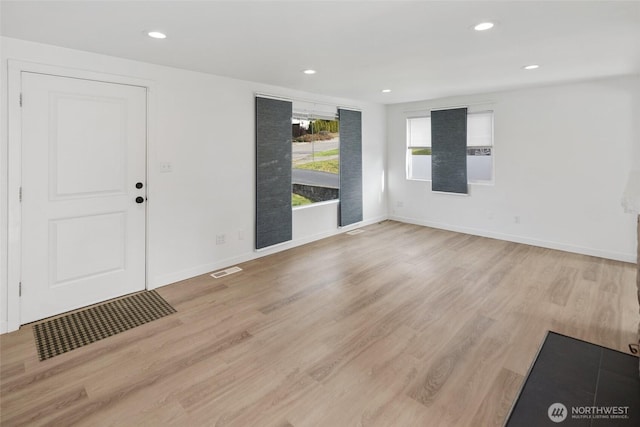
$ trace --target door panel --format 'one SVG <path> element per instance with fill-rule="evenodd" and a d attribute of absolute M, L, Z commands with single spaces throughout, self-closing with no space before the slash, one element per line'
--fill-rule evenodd
<path fill-rule="evenodd" d="M 24 72 L 21 76 L 23 97 L 22 120 L 22 274 L 21 324 L 29 322 L 140 290 L 145 289 L 145 225 L 146 203 L 136 203 L 135 198 L 146 194 L 146 186 L 141 189 L 134 187 L 137 182 L 145 183 L 146 169 L 146 88 L 132 86 Z"/>
<path fill-rule="evenodd" d="M 125 267 L 126 241 L 125 229 L 126 221 L 126 212 L 52 220 L 50 224 L 49 240 L 50 244 L 50 271 L 52 275 L 50 282 L 52 287 L 62 286 L 72 284 L 78 280 L 85 280 L 105 274 L 123 271 Z"/>
<path fill-rule="evenodd" d="M 81 196 L 82 197 L 100 195 L 107 193 L 117 193 L 124 194 L 127 140 L 126 125 L 127 106 L 124 100 L 107 97 L 85 97 L 56 94 L 51 95 L 50 111 L 52 115 L 50 123 L 57 128 L 50 136 L 50 187 L 53 198 Z M 69 126 L 68 123 L 80 122 L 84 126 Z"/>

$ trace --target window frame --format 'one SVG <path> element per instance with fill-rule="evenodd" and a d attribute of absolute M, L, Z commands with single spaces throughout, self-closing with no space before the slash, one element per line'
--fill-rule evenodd
<path fill-rule="evenodd" d="M 406 117 L 405 122 L 406 139 L 405 168 L 405 176 L 407 180 L 416 181 L 427 182 L 431 182 L 431 178 L 426 179 L 424 178 L 414 178 L 410 177 L 410 166 L 411 162 L 412 150 L 419 149 L 431 149 L 430 134 L 428 138 L 429 145 L 410 145 L 410 130 L 411 126 L 410 124 L 410 120 L 415 119 L 429 119 L 429 130 L 431 125 L 431 119 L 430 115 L 425 116 L 421 115 L 417 116 L 412 116 Z"/>
<path fill-rule="evenodd" d="M 295 102 L 292 114 L 292 126 L 294 120 L 308 121 L 310 122 L 315 120 L 338 121 L 338 127 L 340 126 L 339 116 L 337 111 L 333 114 L 328 112 L 318 111 L 312 111 L 301 109 L 295 109 Z M 326 200 L 295 206 L 292 203 L 291 207 L 292 211 L 333 204 L 338 204 L 341 198 L 340 191 L 340 186 L 338 183 L 338 197 L 334 199 Z M 340 137 L 338 137 L 338 159 L 340 163 Z M 292 159 L 293 161 L 293 137 L 292 135 Z M 291 167 L 293 175 L 294 166 L 292 161 Z M 292 195 L 293 193 L 293 181 L 292 183 Z M 341 176 L 338 172 L 338 178 Z"/>
<path fill-rule="evenodd" d="M 422 114 L 407 116 L 405 118 L 405 180 L 411 181 L 428 182 L 432 181 L 431 177 L 427 178 L 414 178 L 410 176 L 411 164 L 411 150 L 416 149 L 431 149 L 431 145 L 427 146 L 410 145 L 410 120 L 425 118 L 429 119 L 429 126 L 431 125 L 430 118 L 430 113 L 428 110 L 425 115 Z M 492 164 L 491 171 L 491 177 L 489 180 L 467 179 L 467 184 L 493 186 L 495 183 L 495 133 L 495 111 L 492 109 L 479 110 L 468 111 L 467 116 L 479 114 L 485 114 L 490 113 L 491 119 L 491 146 L 471 146 L 467 145 L 467 149 L 478 149 L 491 148 L 491 153 Z M 467 151 L 467 157 L 469 155 Z"/>

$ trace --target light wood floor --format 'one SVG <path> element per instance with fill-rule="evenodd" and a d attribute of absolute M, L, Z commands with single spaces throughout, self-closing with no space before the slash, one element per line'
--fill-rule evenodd
<path fill-rule="evenodd" d="M 280 426 L 500 426 L 548 329 L 623 351 L 635 340 L 638 308 L 635 287 L 635 265 L 399 223 L 385 221 L 356 236 L 341 235 L 240 265 L 245 271 L 217 280 L 205 275 L 158 289 L 179 313 L 43 362 L 38 361 L 30 325 L 1 337 L 1 420 L 3 426 L 25 425 Z"/>

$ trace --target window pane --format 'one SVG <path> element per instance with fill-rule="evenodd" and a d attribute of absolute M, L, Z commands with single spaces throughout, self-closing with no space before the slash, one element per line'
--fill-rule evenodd
<path fill-rule="evenodd" d="M 292 124 L 292 206 L 295 207 L 339 198 L 339 166 L 340 162 L 339 147 L 339 121 L 334 119 L 320 119 L 313 117 L 306 117 L 302 114 L 294 113 Z"/>
<path fill-rule="evenodd" d="M 424 180 L 431 180 L 431 130 L 430 117 L 419 117 L 417 118 L 411 118 L 407 119 L 407 146 L 410 147 L 407 152 L 407 179 Z"/>
<path fill-rule="evenodd" d="M 492 176 L 493 164 L 493 156 L 489 155 L 467 155 L 467 178 L 469 182 L 474 181 L 490 181 L 494 178 Z"/>
<path fill-rule="evenodd" d="M 407 179 L 424 180 L 431 180 L 431 154 L 430 149 L 409 149 L 407 152 Z"/>
<path fill-rule="evenodd" d="M 482 146 L 492 146 L 493 144 L 492 140 L 493 128 L 493 112 L 486 112 L 484 113 L 478 113 L 468 114 L 467 119 L 467 147 Z"/>
<path fill-rule="evenodd" d="M 407 119 L 407 144 L 411 147 L 431 147 L 431 140 L 430 117 L 421 117 L 419 118 L 411 118 Z"/>

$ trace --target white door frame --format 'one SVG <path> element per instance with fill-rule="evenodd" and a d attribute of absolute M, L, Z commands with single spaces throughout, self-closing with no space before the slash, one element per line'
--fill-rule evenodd
<path fill-rule="evenodd" d="M 22 145 L 21 124 L 21 107 L 19 103 L 21 90 L 21 72 L 30 72 L 58 76 L 145 87 L 147 91 L 146 150 L 146 175 L 147 195 L 150 195 L 149 176 L 149 149 L 151 144 L 154 119 L 155 107 L 155 99 L 154 82 L 139 78 L 56 66 L 15 60 L 9 60 L 7 76 L 8 113 L 7 197 L 7 246 L 7 331 L 0 331 L 0 333 L 18 330 L 21 324 L 20 282 L 21 278 L 21 214 L 20 191 L 22 177 L 21 158 Z M 147 203 L 146 208 L 145 226 L 146 230 L 145 237 L 145 288 L 149 290 L 148 269 L 149 264 L 148 247 L 149 223 L 148 219 L 151 205 Z"/>

